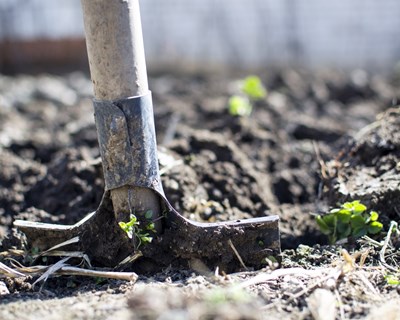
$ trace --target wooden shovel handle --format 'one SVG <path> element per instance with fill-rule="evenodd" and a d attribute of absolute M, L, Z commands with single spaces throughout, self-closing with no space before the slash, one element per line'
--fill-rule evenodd
<path fill-rule="evenodd" d="M 138 96 L 146 94 L 148 90 L 148 85 L 139 5 L 139 0 L 81 0 L 82 4 L 87 47 L 91 76 L 93 82 L 95 98 L 99 100 L 115 100 L 134 96 Z"/>

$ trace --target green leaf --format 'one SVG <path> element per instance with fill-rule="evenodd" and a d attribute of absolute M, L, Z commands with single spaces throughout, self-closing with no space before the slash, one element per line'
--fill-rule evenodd
<path fill-rule="evenodd" d="M 347 223 L 348 224 L 340 223 L 338 221 L 337 229 L 337 233 L 338 239 L 348 238 L 347 237 L 351 235 L 352 230 L 351 225 Z"/>
<path fill-rule="evenodd" d="M 361 228 L 365 228 L 366 226 L 366 224 L 364 218 L 362 216 L 355 214 L 353 214 L 350 219 L 350 223 L 353 228 L 354 229 Z"/>
<path fill-rule="evenodd" d="M 348 223 L 350 220 L 351 216 L 351 212 L 349 210 L 345 209 L 340 209 L 336 214 L 340 222 L 341 220 L 344 223 Z"/>
<path fill-rule="evenodd" d="M 241 90 L 249 97 L 254 100 L 259 100 L 265 98 L 267 94 L 267 92 L 259 77 L 255 76 L 249 76 L 244 79 Z"/>
<path fill-rule="evenodd" d="M 342 207 L 342 208 L 351 209 L 353 207 L 352 203 L 348 202 L 347 202 L 343 204 Z"/>
<path fill-rule="evenodd" d="M 323 234 L 328 235 L 332 234 L 333 232 L 332 228 L 328 226 L 323 218 L 319 214 L 316 218 L 316 221 L 320 229 Z"/>
<path fill-rule="evenodd" d="M 153 238 L 148 236 L 141 236 L 140 239 L 143 244 L 150 243 L 152 242 Z"/>
<path fill-rule="evenodd" d="M 341 213 L 339 214 L 346 214 L 351 215 L 352 213 L 353 212 L 349 209 L 346 209 L 342 208 L 338 210 L 337 213 L 337 214 Z"/>
<path fill-rule="evenodd" d="M 353 213 L 363 213 L 366 209 L 367 211 L 367 207 L 361 203 L 357 200 L 352 202 L 352 206 L 351 211 L 352 209 Z"/>
<path fill-rule="evenodd" d="M 359 238 L 367 234 L 368 229 L 364 226 L 362 227 L 358 227 L 354 229 L 353 228 L 352 236 L 355 238 Z"/>
<path fill-rule="evenodd" d="M 380 232 L 381 231 L 383 227 L 382 223 L 381 223 L 377 221 L 372 221 L 368 226 L 368 233 L 372 234 L 376 234 Z"/>
<path fill-rule="evenodd" d="M 329 244 L 335 244 L 337 240 L 337 238 L 336 234 L 331 234 L 333 235 L 328 235 L 328 238 Z"/>
<path fill-rule="evenodd" d="M 353 213 L 363 213 L 367 208 L 366 206 L 360 203 L 355 203 L 357 204 L 354 204 L 352 211 L 353 209 Z"/>
<path fill-rule="evenodd" d="M 126 232 L 128 232 L 129 227 L 127 225 L 125 222 L 119 222 L 119 225 L 122 230 Z"/>
<path fill-rule="evenodd" d="M 147 220 L 151 220 L 153 218 L 153 214 L 152 210 L 149 210 L 145 212 L 145 217 Z"/>
<path fill-rule="evenodd" d="M 153 231 L 155 230 L 155 224 L 154 223 L 150 223 L 146 226 L 146 230 Z"/>
<path fill-rule="evenodd" d="M 130 221 L 126 223 L 127 226 L 132 227 L 135 225 L 137 225 L 140 223 L 137 221 L 137 217 L 135 215 L 131 215 L 130 220 Z"/>
<path fill-rule="evenodd" d="M 336 215 L 330 214 L 326 215 L 321 217 L 328 226 L 330 228 L 334 230 L 336 227 L 337 222 L 337 218 Z"/>
<path fill-rule="evenodd" d="M 236 95 L 235 95 L 230 98 L 228 103 L 229 107 L 229 113 L 233 116 L 248 116 L 251 114 L 252 110 L 252 106 L 248 99 L 248 98 Z"/>
<path fill-rule="evenodd" d="M 375 211 L 371 211 L 370 214 L 370 221 L 377 221 L 379 217 L 379 214 Z"/>
<path fill-rule="evenodd" d="M 379 214 L 374 211 L 367 212 L 367 207 L 358 200 L 355 200 L 351 202 L 347 202 L 341 205 L 340 208 L 334 208 L 330 210 L 329 214 L 321 216 L 317 216 L 316 220 L 322 233 L 326 234 L 330 243 L 332 244 L 341 239 L 351 236 L 355 238 L 358 238 L 367 234 L 375 234 L 380 232 L 383 227 L 382 223 L 378 222 Z"/>
<path fill-rule="evenodd" d="M 348 202 L 344 203 L 341 207 L 349 210 L 353 213 L 357 213 L 359 214 L 363 212 L 367 209 L 365 205 L 361 204 L 359 200 L 354 200 L 356 201 Z"/>
<path fill-rule="evenodd" d="M 390 274 L 386 275 L 385 277 L 387 284 L 392 285 L 400 285 L 400 280 L 397 276 Z"/>

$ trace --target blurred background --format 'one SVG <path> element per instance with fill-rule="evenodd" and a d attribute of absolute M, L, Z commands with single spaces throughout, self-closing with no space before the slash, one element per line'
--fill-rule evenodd
<path fill-rule="evenodd" d="M 331 1 L 309 0 L 305 1 L 289 0 L 147 0 L 140 1 L 146 54 L 149 70 L 170 69 L 213 70 L 217 67 L 239 68 L 246 70 L 283 66 L 290 67 L 355 69 L 360 68 L 372 71 L 391 71 L 400 59 L 400 0 L 341 0 Z M 80 0 L 0 0 L 0 73 L 7 73 L 45 71 L 65 71 L 71 69 L 88 70 Z"/>

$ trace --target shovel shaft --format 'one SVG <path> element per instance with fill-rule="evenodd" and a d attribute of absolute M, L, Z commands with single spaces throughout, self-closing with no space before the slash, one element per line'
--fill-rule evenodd
<path fill-rule="evenodd" d="M 142 95 L 146 94 L 148 90 L 148 85 L 144 50 L 139 5 L 139 0 L 82 0 L 87 49 L 89 60 L 91 76 L 93 82 L 95 98 L 99 100 L 113 100 Z"/>
<path fill-rule="evenodd" d="M 95 99 L 109 101 L 148 94 L 148 85 L 139 4 L 139 0 L 81 0 L 82 4 L 86 37 L 86 41 L 92 81 L 94 89 Z M 127 220 L 133 210 L 136 215 L 149 210 L 153 211 L 153 217 L 157 218 L 160 214 L 160 206 L 158 197 L 150 190 L 136 187 L 121 187 L 111 191 L 114 210 L 118 221 Z"/>

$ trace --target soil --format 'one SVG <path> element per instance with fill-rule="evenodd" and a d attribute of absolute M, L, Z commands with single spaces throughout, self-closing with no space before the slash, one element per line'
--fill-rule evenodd
<path fill-rule="evenodd" d="M 373 241 L 361 240 L 329 245 L 315 223 L 315 216 L 345 201 L 359 199 L 370 208 L 378 210 L 386 232 L 391 221 L 398 221 L 400 214 L 399 186 L 400 182 L 400 112 L 396 104 L 400 96 L 400 76 L 371 74 L 358 70 L 348 73 L 337 71 L 310 72 L 288 69 L 258 73 L 269 91 L 266 99 L 256 102 L 250 117 L 235 117 L 229 114 L 227 104 L 229 97 L 238 92 L 237 80 L 245 77 L 245 73 L 209 74 L 154 74 L 149 79 L 153 97 L 160 166 L 164 191 L 173 207 L 189 219 L 202 222 L 213 222 L 279 215 L 282 252 L 279 266 L 271 260 L 260 270 L 250 269 L 228 274 L 207 268 L 200 260 L 186 267 L 166 266 L 156 272 L 140 274 L 137 283 L 106 279 L 94 279 L 77 276 L 50 277 L 43 285 L 32 286 L 37 277 L 0 280 L 0 319 L 224 319 L 291 319 L 398 318 L 400 300 L 397 286 L 389 284 L 384 275 L 397 271 L 396 239 L 392 239 L 386 249 L 391 255 L 386 261 L 394 271 L 379 261 L 380 242 L 385 239 L 385 232 Z M 91 100 L 92 86 L 88 76 L 80 71 L 62 75 L 21 75 L 0 77 L 0 251 L 0 262 L 12 266 L 4 253 L 14 249 L 29 249 L 29 245 L 23 245 L 23 236 L 11 226 L 15 219 L 66 224 L 73 224 L 97 208 L 102 198 L 104 186 Z M 30 261 L 18 257 L 26 266 Z"/>

